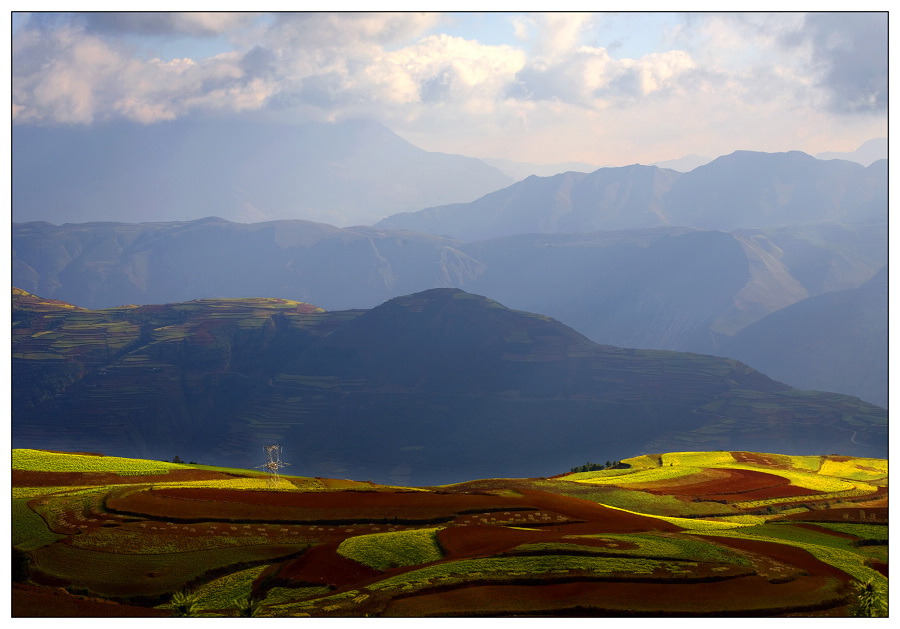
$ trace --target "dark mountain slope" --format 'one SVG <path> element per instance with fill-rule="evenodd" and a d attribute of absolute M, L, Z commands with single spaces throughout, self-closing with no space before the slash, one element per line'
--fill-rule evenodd
<path fill-rule="evenodd" d="M 179 456 L 213 464 L 256 466 L 261 444 L 283 443 L 294 473 L 429 484 L 475 477 L 547 475 L 568 469 L 573 461 L 619 458 L 646 451 L 723 448 L 800 453 L 839 452 L 883 456 L 886 452 L 886 411 L 843 395 L 795 391 L 735 361 L 700 355 L 599 346 L 548 317 L 510 310 L 493 301 L 453 289 L 436 289 L 395 299 L 369 311 L 323 312 L 307 304 L 271 299 L 214 300 L 91 311 L 53 304 L 14 290 L 13 361 L 13 447 L 63 448 L 156 458 Z"/>
<path fill-rule="evenodd" d="M 370 121 L 348 121 L 331 124 L 279 125 L 249 122 L 182 120 L 152 125 L 117 123 L 48 128 L 15 124 L 12 134 L 13 177 L 12 194 L 13 218 L 17 221 L 41 220 L 56 223 L 119 220 L 130 222 L 188 220 L 214 215 L 241 222 L 286 219 L 306 219 L 344 226 L 371 223 L 390 214 L 445 203 L 470 201 L 513 182 L 512 178 L 475 158 L 428 152 L 411 145 L 380 124 Z"/>
<path fill-rule="evenodd" d="M 732 356 L 799 388 L 821 389 L 854 394 L 870 402 L 886 407 L 888 403 L 887 394 L 888 362 L 888 288 L 886 266 L 875 277 L 860 288 L 833 292 L 811 297 L 771 314 L 737 333 L 721 350 L 725 355 Z"/>

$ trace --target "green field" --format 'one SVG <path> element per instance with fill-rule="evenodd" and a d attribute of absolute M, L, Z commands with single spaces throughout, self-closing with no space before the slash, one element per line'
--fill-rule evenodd
<path fill-rule="evenodd" d="M 397 567 L 418 565 L 438 561 L 444 556 L 437 539 L 438 528 L 390 532 L 356 536 L 343 541 L 336 552 L 341 555 L 382 571 Z"/>

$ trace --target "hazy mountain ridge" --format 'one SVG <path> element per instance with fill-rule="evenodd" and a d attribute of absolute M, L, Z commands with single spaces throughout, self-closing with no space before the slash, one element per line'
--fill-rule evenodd
<path fill-rule="evenodd" d="M 809 296 L 861 286 L 888 262 L 884 227 L 829 224 L 775 229 L 722 232 L 670 227 L 585 234 L 526 235 L 469 243 L 424 234 L 362 227 L 345 229 L 302 221 L 282 221 L 245 225 L 214 218 L 191 222 L 159 224 L 95 224 L 55 226 L 39 223 L 13 224 L 13 283 L 30 292 L 92 308 L 132 303 L 168 303 L 198 298 L 239 297 L 261 294 L 319 304 L 327 309 L 370 308 L 396 296 L 436 287 L 455 287 L 490 295 L 513 308 L 548 314 L 598 342 L 619 346 L 726 354 L 727 339 L 744 327 Z M 840 365 L 849 375 L 860 367 L 851 361 Z M 871 401 L 869 389 L 851 391 Z"/>
<path fill-rule="evenodd" d="M 533 175 L 547 177 L 571 171 L 588 173 L 597 170 L 597 165 L 581 162 L 570 162 L 555 164 L 536 164 L 497 158 L 480 158 L 483 162 L 498 169 L 511 177 L 517 182 Z"/>
<path fill-rule="evenodd" d="M 602 441 L 604 451 L 640 452 L 646 442 L 731 448 L 777 444 L 787 453 L 834 451 L 882 456 L 886 411 L 850 397 L 793 390 L 735 361 L 699 355 L 600 346 L 548 317 L 510 310 L 494 301 L 454 289 L 435 289 L 392 300 L 369 311 L 324 312 L 307 304 L 271 299 L 218 300 L 88 311 L 42 302 L 14 290 L 13 446 L 66 447 L 157 458 L 175 448 L 187 457 L 241 464 L 264 443 L 279 442 L 296 454 L 299 473 L 324 476 L 325 472 L 426 483 L 447 482 L 455 477 L 553 473 L 567 462 L 585 459 Z M 758 415 L 756 405 L 779 407 L 775 415 Z"/>
<path fill-rule="evenodd" d="M 45 223 L 14 224 L 13 261 L 14 283 L 28 291 L 94 308 L 133 303 L 165 303 L 207 297 L 243 297 L 261 293 L 326 304 L 329 309 L 372 306 L 394 295 L 443 286 L 465 286 L 481 273 L 484 265 L 456 249 L 457 241 L 409 232 L 389 232 L 369 227 L 342 228 L 305 221 L 282 221 L 248 224 L 233 223 L 215 217 L 196 221 L 140 224 L 102 223 L 56 226 Z"/>
<path fill-rule="evenodd" d="M 830 221 L 849 223 L 885 223 L 887 215 L 887 171 L 885 162 L 876 162 L 867 168 L 857 163 L 841 160 L 818 160 L 802 152 L 770 153 L 738 151 L 684 173 L 652 166 L 607 167 L 588 174 L 568 173 L 547 178 L 532 177 L 469 203 L 459 203 L 394 215 L 379 222 L 377 227 L 410 229 L 468 240 L 477 240 L 524 233 L 584 232 L 670 225 L 722 230 L 776 227 Z"/>
<path fill-rule="evenodd" d="M 877 161 L 888 159 L 889 149 L 888 138 L 875 138 L 864 143 L 854 151 L 848 152 L 829 151 L 815 154 L 817 159 L 840 159 L 854 161 L 864 166 L 868 166 Z"/>
<path fill-rule="evenodd" d="M 299 218 L 344 226 L 371 223 L 392 213 L 444 203 L 472 200 L 515 181 L 511 177 L 475 158 L 423 151 L 374 121 L 349 121 L 331 124 L 283 125 L 228 121 L 195 123 L 188 120 L 147 126 L 109 123 L 88 128 L 15 125 L 12 133 L 13 169 L 12 204 L 14 221 L 42 220 L 57 223 L 113 220 L 130 222 L 188 220 L 214 215 L 241 222 Z"/>

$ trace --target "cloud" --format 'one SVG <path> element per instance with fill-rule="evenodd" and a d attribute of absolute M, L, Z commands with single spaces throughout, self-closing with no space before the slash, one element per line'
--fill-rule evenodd
<path fill-rule="evenodd" d="M 762 90 L 771 91 L 770 87 L 786 88 L 797 98 L 816 101 L 837 114 L 884 113 L 887 108 L 888 33 L 886 12 L 856 12 L 852 13 L 742 13 L 713 14 L 689 17 L 672 40 L 700 50 L 710 64 L 733 73 L 741 73 Z M 784 85 L 790 79 L 792 86 Z"/>
<path fill-rule="evenodd" d="M 641 31 L 645 24 L 640 14 L 628 15 L 625 22 L 577 13 L 511 14 L 506 21 L 505 45 L 493 45 L 440 32 L 445 17 L 437 13 L 143 14 L 96 14 L 39 14 L 21 22 L 13 37 L 13 122 L 81 124 L 120 118 L 148 124 L 192 114 L 253 112 L 292 121 L 374 118 L 427 149 L 487 155 L 488 147 L 514 146 L 517 155 L 537 161 L 572 158 L 599 161 L 597 145 L 617 142 L 623 155 L 641 142 L 652 151 L 680 140 L 750 148 L 786 144 L 799 137 L 824 139 L 838 117 L 842 129 L 883 127 L 887 93 L 886 14 L 703 13 L 654 16 L 652 34 Z M 145 42 L 162 38 L 187 44 L 195 39 L 214 43 L 220 54 L 194 52 L 177 59 L 152 59 Z M 601 47 L 598 42 L 616 41 L 628 32 L 629 46 Z M 717 149 L 690 145 L 683 152 L 711 152 Z M 817 150 L 842 149 L 828 144 Z"/>
<path fill-rule="evenodd" d="M 424 12 L 416 13 L 307 13 L 279 13 L 273 15 L 272 24 L 266 28 L 264 36 L 272 47 L 302 49 L 347 49 L 351 54 L 360 46 L 387 46 L 408 42 L 442 21 L 441 14 Z"/>
<path fill-rule="evenodd" d="M 822 68 L 819 84 L 830 92 L 830 106 L 837 112 L 846 113 L 886 111 L 888 96 L 887 73 L 888 47 L 887 13 L 820 13 L 807 16 L 806 24 L 813 47 L 814 61 Z"/>
<path fill-rule="evenodd" d="M 579 13 L 567 12 L 565 13 L 549 13 L 540 15 L 538 23 L 538 40 L 536 48 L 536 56 L 550 59 L 565 56 L 578 46 L 583 31 L 587 29 L 595 18 L 591 13 Z"/>
<path fill-rule="evenodd" d="M 181 59 L 166 61 L 155 59 L 144 60 L 134 57 L 131 50 L 120 41 L 105 39 L 77 25 L 66 25 L 49 30 L 35 29 L 19 33 L 13 40 L 13 109 L 15 122 L 51 122 L 69 124 L 89 124 L 96 121 L 120 117 L 143 123 L 171 120 L 198 108 L 213 110 L 238 111 L 260 108 L 279 88 L 275 82 L 248 72 L 262 67 L 259 51 L 253 50 L 249 54 L 229 53 L 200 61 Z"/>

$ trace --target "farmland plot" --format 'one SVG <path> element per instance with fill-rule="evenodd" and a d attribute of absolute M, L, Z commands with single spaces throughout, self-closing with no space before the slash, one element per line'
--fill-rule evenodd
<path fill-rule="evenodd" d="M 25 614 L 39 592 L 63 587 L 87 614 L 102 602 L 104 615 L 131 615 L 142 606 L 150 615 L 174 613 L 173 594 L 184 591 L 196 594 L 198 616 L 238 616 L 238 599 L 259 600 L 257 615 L 327 617 L 479 615 L 847 615 L 852 580 L 872 580 L 882 589 L 887 585 L 887 466 L 882 460 L 719 452 L 650 455 L 623 461 L 632 468 L 566 475 L 549 479 L 486 479 L 437 488 L 401 488 L 349 480 L 284 477 L 278 488 L 264 488 L 258 472 L 39 451 L 13 452 L 13 543 L 27 565 L 28 587 L 13 583 L 14 608 Z"/>

